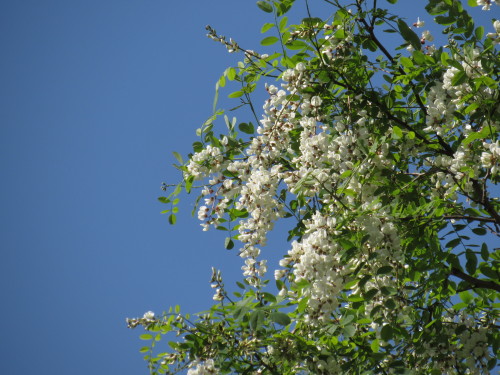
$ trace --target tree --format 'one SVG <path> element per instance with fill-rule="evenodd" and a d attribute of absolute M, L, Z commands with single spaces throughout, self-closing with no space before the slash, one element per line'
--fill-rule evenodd
<path fill-rule="evenodd" d="M 255 120 L 238 123 L 218 109 L 200 129 L 187 163 L 177 154 L 183 178 L 168 197 L 159 198 L 162 202 L 177 205 L 179 193 L 200 187 L 198 216 L 205 231 L 210 227 L 227 231 L 226 248 L 231 249 L 240 242 L 239 255 L 244 259 L 243 280 L 237 283 L 240 290 L 231 294 L 224 285 L 220 271 L 213 269 L 214 307 L 194 317 L 179 314 L 179 308 L 157 317 L 150 311 L 141 318 L 128 320 L 129 327 L 143 326 L 149 333 L 140 336 L 152 344 L 142 349 L 153 373 L 171 373 L 188 369 L 188 374 L 234 373 L 249 374 L 413 374 L 486 374 L 495 368 L 500 345 L 498 318 L 500 283 L 500 201 L 497 195 L 500 178 L 500 151 L 499 60 L 500 20 L 492 22 L 491 31 L 476 25 L 462 3 L 456 0 L 429 0 L 426 8 L 447 41 L 437 47 L 429 30 L 417 33 L 424 23 L 418 19 L 409 23 L 391 12 L 391 0 L 382 7 L 377 0 L 324 0 L 331 5 L 332 15 L 323 19 L 307 16 L 298 24 L 288 24 L 287 14 L 294 0 L 257 1 L 272 22 L 263 24 L 262 32 L 275 32 L 261 41 L 262 46 L 277 44 L 277 52 L 269 55 L 247 50 L 208 27 L 208 36 L 226 46 L 230 52 L 242 52 L 245 58 L 235 67 L 228 67 L 218 82 L 217 90 L 231 80 L 242 87 L 228 96 L 239 99 L 245 115 Z M 267 235 L 278 220 L 287 223 L 290 246 L 270 284 L 264 253 Z M 252 100 L 251 94 L 264 85 L 267 94 L 261 118 Z M 163 335 L 170 339 L 168 352 L 157 354 L 153 349 Z M 488 10 L 494 1 L 468 0 L 468 5 Z M 223 117 L 228 128 L 216 136 L 214 124 Z M 396 42 L 385 42 L 383 37 L 391 35 Z M 175 206 L 169 221 L 175 223 Z"/>

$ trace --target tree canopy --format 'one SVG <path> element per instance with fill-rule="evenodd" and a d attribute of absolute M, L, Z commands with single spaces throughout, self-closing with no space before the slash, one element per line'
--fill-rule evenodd
<path fill-rule="evenodd" d="M 321 19 L 306 13 L 300 23 L 290 24 L 287 16 L 294 0 L 257 1 L 267 21 L 262 27 L 262 46 L 275 46 L 276 53 L 266 54 L 244 48 L 207 26 L 208 36 L 243 57 L 237 65 L 227 68 L 217 83 L 217 95 L 229 81 L 241 86 L 228 96 L 238 101 L 238 108 L 224 111 L 214 106 L 214 113 L 197 132 L 198 139 L 185 162 L 176 152 L 183 180 L 177 185 L 164 187 L 171 194 L 159 199 L 171 207 L 165 211 L 174 225 L 180 194 L 199 192 L 195 210 L 204 230 L 215 228 L 226 232 L 225 248 L 237 250 L 243 261 L 243 276 L 236 293 L 225 286 L 220 271 L 213 268 L 214 305 L 198 315 L 181 314 L 178 306 L 158 316 L 148 311 L 142 318 L 128 319 L 129 327 L 143 326 L 148 332 L 140 336 L 152 344 L 141 349 L 154 375 L 188 370 L 188 374 L 487 374 L 496 368 L 499 350 L 500 234 L 500 151 L 499 60 L 500 21 L 494 20 L 487 26 L 476 25 L 467 8 L 478 5 L 487 11 L 500 1 L 470 0 L 465 4 L 456 0 L 427 0 L 426 10 L 442 33 L 444 43 L 434 44 L 434 37 L 420 19 L 406 20 L 394 13 L 396 0 L 326 0 L 332 12 Z M 284 235 L 290 246 L 276 270 L 268 270 L 265 241 L 278 221 L 289 228 Z M 256 92 L 265 90 L 267 97 L 261 108 L 252 98 Z M 234 109 L 245 116 L 243 123 L 229 115 Z M 224 131 L 214 125 L 225 124 Z"/>

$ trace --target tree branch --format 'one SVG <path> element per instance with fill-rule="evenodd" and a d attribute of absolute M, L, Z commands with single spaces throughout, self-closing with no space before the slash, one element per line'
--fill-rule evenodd
<path fill-rule="evenodd" d="M 494 218 L 480 217 L 471 216 L 457 215 L 447 215 L 443 217 L 445 218 L 443 219 L 452 220 L 450 219 L 461 220 L 469 220 L 474 221 L 489 222 L 496 223 L 496 221 Z"/>
<path fill-rule="evenodd" d="M 467 282 L 478 288 L 491 289 L 500 292 L 500 284 L 497 283 L 492 281 L 487 281 L 475 278 L 454 267 L 452 267 L 451 271 L 451 275 L 455 276 L 462 280 Z"/>

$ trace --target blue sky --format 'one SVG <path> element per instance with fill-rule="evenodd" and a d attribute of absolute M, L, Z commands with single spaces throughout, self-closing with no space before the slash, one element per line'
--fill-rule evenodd
<path fill-rule="evenodd" d="M 253 1 L 220 0 L 216 1 L 118 0 L 31 1 L 25 0 L 0 3 L 0 45 L 2 50 L 0 83 L 0 170 L 2 174 L 0 230 L 2 258 L 0 269 L 2 308 L 0 312 L 0 373 L 8 375 L 109 374 L 148 374 L 139 350 L 143 343 L 138 338 L 140 331 L 126 330 L 125 318 L 140 316 L 148 309 L 160 313 L 171 305 L 180 304 L 185 312 L 197 312 L 210 306 L 212 293 L 209 283 L 211 266 L 219 267 L 230 280 L 239 277 L 241 263 L 236 253 L 223 250 L 223 233 L 202 232 L 196 219 L 190 216 L 192 200 L 183 199 L 177 226 L 168 226 L 167 217 L 159 214 L 164 207 L 157 200 L 162 182 L 177 182 L 179 175 L 170 165 L 175 162 L 171 151 L 190 153 L 195 131 L 211 113 L 215 82 L 224 69 L 238 60 L 238 56 L 227 54 L 224 48 L 205 37 L 205 25 L 210 24 L 220 33 L 233 37 L 244 47 L 258 49 L 261 23 L 269 22 Z M 279 255 L 287 251 L 287 243 L 272 240 L 269 247 Z M 403 10 L 431 21 L 423 13 L 415 14 L 413 6 Z"/>

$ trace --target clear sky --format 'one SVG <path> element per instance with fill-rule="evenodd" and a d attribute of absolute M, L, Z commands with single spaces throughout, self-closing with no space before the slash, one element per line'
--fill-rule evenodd
<path fill-rule="evenodd" d="M 174 162 L 172 150 L 187 154 L 196 138 L 194 131 L 210 116 L 215 83 L 225 68 L 240 59 L 205 37 L 205 25 L 209 24 L 249 49 L 259 49 L 260 25 L 270 21 L 255 5 L 255 1 L 90 0 L 20 0 L 0 2 L 0 170 L 2 181 L 0 188 L 1 210 L 0 223 L 0 289 L 2 306 L 0 310 L 0 374 L 19 375 L 148 374 L 138 349 L 144 344 L 138 338 L 141 329 L 126 330 L 125 318 L 140 316 L 148 309 L 160 313 L 171 305 L 180 304 L 185 312 L 196 312 L 209 307 L 212 302 L 209 283 L 211 265 L 221 268 L 230 280 L 239 277 L 241 263 L 236 253 L 223 250 L 223 233 L 202 232 L 196 219 L 190 216 L 192 200 L 184 198 L 176 227 L 168 226 L 167 217 L 158 213 L 165 208 L 158 200 L 161 182 L 177 182 L 179 175 L 170 165 Z M 415 13 L 413 1 L 403 0 L 403 10 L 409 14 L 430 20 L 423 12 Z M 287 251 L 287 243 L 275 241 L 269 245 L 280 255 Z M 485 19 L 496 16 L 490 12 Z"/>

